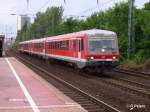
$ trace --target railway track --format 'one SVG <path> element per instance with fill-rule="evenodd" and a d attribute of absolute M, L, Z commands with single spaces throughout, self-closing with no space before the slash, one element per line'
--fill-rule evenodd
<path fill-rule="evenodd" d="M 113 73 L 106 73 L 105 75 L 110 77 L 110 79 L 100 79 L 102 80 L 106 83 L 116 86 L 127 91 L 137 95 L 141 95 L 139 96 L 150 98 L 150 83 L 147 84 L 146 82 L 149 82 L 150 78 L 150 75 L 146 73 L 138 72 L 131 70 L 116 68 Z M 137 81 L 135 80 L 137 76 L 138 79 L 145 80 L 143 81 Z M 114 73 L 119 73 L 119 75 L 117 74 Z M 134 80 L 133 78 L 134 76 Z"/>
<path fill-rule="evenodd" d="M 94 97 L 78 88 L 63 80 L 58 77 L 57 78 L 54 74 L 50 73 L 42 68 L 36 65 L 35 65 L 27 60 L 26 60 L 21 57 L 17 55 L 15 55 L 16 57 L 24 63 L 26 64 L 39 74 L 46 80 L 52 84 L 61 91 L 65 94 L 70 97 L 78 103 L 89 112 L 120 112 L 119 110 L 104 102 Z"/>
<path fill-rule="evenodd" d="M 110 73 L 108 73 L 104 74 L 108 77 L 109 75 L 109 78 L 103 78 L 99 77 L 99 81 L 103 82 L 107 84 L 115 87 L 120 88 L 120 89 L 132 94 L 139 96 L 145 97 L 150 99 L 150 85 L 142 83 L 132 80 L 127 79 L 124 77 L 118 77 L 117 75 L 111 74 L 110 76 Z"/>
<path fill-rule="evenodd" d="M 115 77 L 111 77 L 111 79 L 99 79 L 105 83 L 110 84 L 108 85 L 114 86 L 123 90 L 132 94 L 136 94 L 134 95 L 145 97 L 150 99 L 150 87 L 149 85 L 145 85 L 140 83 L 125 79 L 122 79 L 117 77 L 113 78 Z"/>
<path fill-rule="evenodd" d="M 116 75 L 115 73 L 111 74 L 112 73 L 107 73 L 108 76 L 110 76 L 111 80 L 104 80 L 104 81 L 113 85 L 117 86 L 122 89 L 129 90 L 135 94 L 140 95 L 145 97 L 150 98 L 150 84 L 145 83 L 148 82 L 150 78 L 150 75 L 145 73 L 137 72 L 131 70 L 119 69 L 115 69 L 115 72 L 120 73 L 121 73 L 120 76 Z M 135 81 L 135 80 L 131 78 L 130 80 L 129 77 L 130 76 L 134 77 L 143 78 L 145 80 L 144 83 L 137 81 Z M 123 74 L 125 76 L 127 77 L 122 77 L 121 75 Z"/>
<path fill-rule="evenodd" d="M 128 74 L 133 76 L 140 77 L 146 79 L 150 79 L 150 74 L 141 72 L 137 72 L 132 70 L 123 69 L 119 68 L 115 68 L 117 69 L 114 69 L 114 71 L 119 73 Z"/>
<path fill-rule="evenodd" d="M 133 80 L 120 77 L 113 75 L 115 76 L 110 75 L 112 76 L 109 75 L 111 78 L 116 79 L 119 81 L 124 82 L 128 84 L 133 85 L 137 87 L 148 89 L 150 92 L 150 85 L 144 83 L 138 82 Z"/>

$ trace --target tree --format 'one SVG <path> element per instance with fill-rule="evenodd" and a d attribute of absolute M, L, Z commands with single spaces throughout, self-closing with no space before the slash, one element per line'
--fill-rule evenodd
<path fill-rule="evenodd" d="M 72 17 L 68 18 L 63 22 L 64 33 L 70 33 L 75 32 L 80 30 L 78 30 L 79 26 L 79 20 L 75 19 Z"/>
<path fill-rule="evenodd" d="M 63 8 L 61 7 L 50 7 L 52 8 L 48 8 L 45 13 L 45 27 L 46 29 L 45 36 L 48 36 L 57 35 L 57 25 L 59 25 L 62 21 Z"/>

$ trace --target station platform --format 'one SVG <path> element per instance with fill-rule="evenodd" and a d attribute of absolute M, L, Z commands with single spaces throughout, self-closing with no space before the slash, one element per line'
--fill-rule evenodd
<path fill-rule="evenodd" d="M 78 104 L 65 95 L 52 85 L 47 82 L 30 69 L 26 66 L 13 57 L 8 57 L 10 58 L 0 58 L 0 112 L 88 112 L 85 110 Z"/>

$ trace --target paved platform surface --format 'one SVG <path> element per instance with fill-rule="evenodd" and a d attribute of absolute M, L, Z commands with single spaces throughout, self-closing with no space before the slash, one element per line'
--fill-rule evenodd
<path fill-rule="evenodd" d="M 87 112 L 81 106 L 66 96 L 53 86 L 48 83 L 27 67 L 16 59 L 12 57 L 10 58 L 0 58 L 0 112 Z"/>

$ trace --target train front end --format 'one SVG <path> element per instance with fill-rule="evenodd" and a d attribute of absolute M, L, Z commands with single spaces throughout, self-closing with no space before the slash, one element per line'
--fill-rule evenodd
<path fill-rule="evenodd" d="M 87 68 L 94 69 L 95 71 L 99 71 L 110 70 L 115 67 L 119 64 L 119 56 L 118 41 L 117 34 L 115 32 L 102 30 L 94 30 L 89 32 L 88 31 L 87 38 L 87 53 L 86 57 L 88 61 L 87 64 Z"/>

